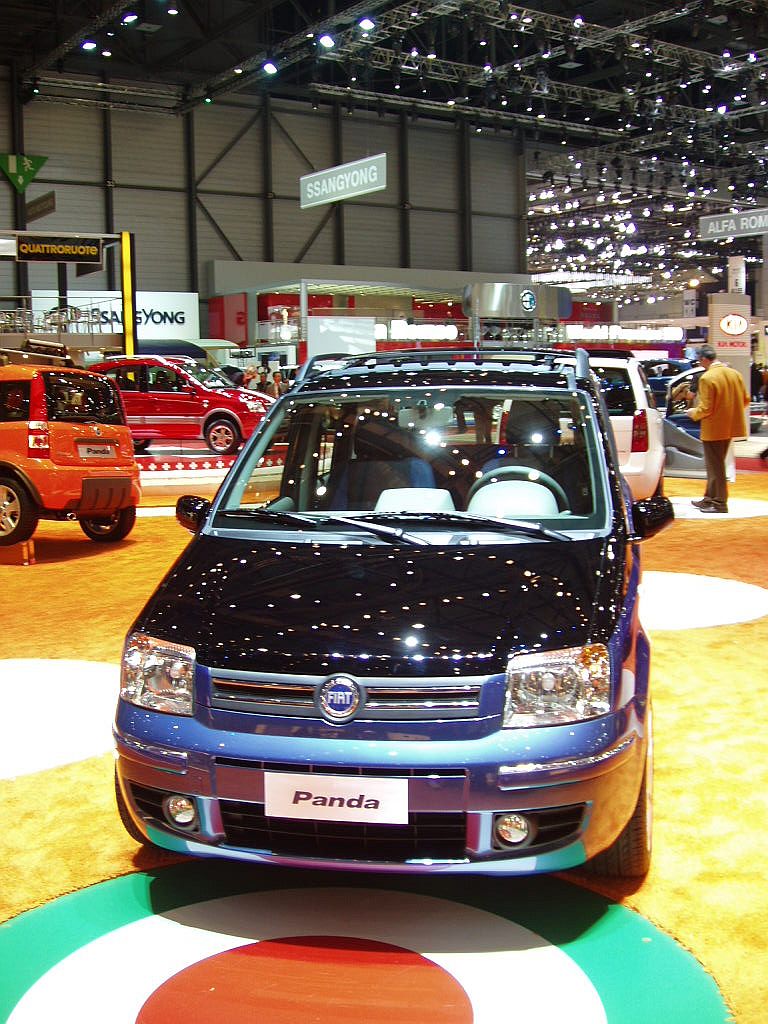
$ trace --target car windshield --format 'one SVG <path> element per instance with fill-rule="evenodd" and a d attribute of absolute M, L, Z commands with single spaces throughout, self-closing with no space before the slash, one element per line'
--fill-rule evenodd
<path fill-rule="evenodd" d="M 113 424 L 124 424 L 124 418 L 117 390 L 106 378 L 97 376 L 91 377 L 62 371 L 43 373 L 49 421 L 68 422 L 93 422 Z"/>
<path fill-rule="evenodd" d="M 215 506 L 214 528 L 226 530 L 299 530 L 315 537 L 341 530 L 358 541 L 397 539 L 419 543 L 475 543 L 555 538 L 574 531 L 606 530 L 611 509 L 603 453 L 589 397 L 581 393 L 524 389 L 439 388 L 348 391 L 312 397 L 300 395 L 281 404 L 234 467 Z M 395 528 L 390 533 L 379 528 L 385 524 Z"/>
<path fill-rule="evenodd" d="M 195 364 L 185 364 L 184 368 L 188 374 L 207 387 L 216 388 L 231 388 L 234 386 L 232 381 L 223 372 L 217 368 L 209 368 Z"/>

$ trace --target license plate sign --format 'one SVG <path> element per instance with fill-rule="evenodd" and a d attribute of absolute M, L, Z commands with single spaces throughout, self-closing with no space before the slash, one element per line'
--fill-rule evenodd
<path fill-rule="evenodd" d="M 80 442 L 78 445 L 79 456 L 83 459 L 88 460 L 110 460 L 115 458 L 115 447 L 111 444 L 100 442 Z"/>
<path fill-rule="evenodd" d="M 275 773 L 266 772 L 264 777 L 265 791 L 265 812 L 267 816 L 308 820 L 319 820 L 390 824 L 408 824 L 408 780 L 340 776 L 319 774 Z"/>

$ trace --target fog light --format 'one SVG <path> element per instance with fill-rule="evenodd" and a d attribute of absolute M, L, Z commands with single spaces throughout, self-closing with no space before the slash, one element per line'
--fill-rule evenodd
<path fill-rule="evenodd" d="M 170 821 L 176 825 L 185 826 L 192 824 L 196 818 L 196 811 L 194 799 L 184 795 L 173 795 L 166 798 L 164 802 L 164 806 L 165 812 Z"/>
<path fill-rule="evenodd" d="M 504 843 L 510 845 L 518 845 L 530 837 L 532 829 L 531 823 L 526 818 L 519 814 L 507 814 L 497 817 L 495 824 L 496 836 Z"/>

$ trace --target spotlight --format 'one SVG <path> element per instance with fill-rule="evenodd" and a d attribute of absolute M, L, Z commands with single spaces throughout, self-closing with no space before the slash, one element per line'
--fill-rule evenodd
<path fill-rule="evenodd" d="M 263 71 L 268 75 L 275 75 L 278 70 L 276 63 L 269 57 L 264 63 L 262 67 Z"/>
<path fill-rule="evenodd" d="M 326 49 L 332 49 L 335 45 L 335 41 L 332 36 L 327 33 L 325 33 L 319 37 L 318 41 L 321 46 Z"/>
<path fill-rule="evenodd" d="M 366 33 L 373 31 L 375 27 L 375 22 L 369 17 L 363 17 L 358 23 L 361 30 Z"/>
<path fill-rule="evenodd" d="M 121 24 L 126 25 L 130 25 L 135 23 L 139 18 L 139 14 L 134 11 L 130 10 L 123 13 L 121 20 Z"/>
<path fill-rule="evenodd" d="M 97 48 L 97 44 L 94 40 L 86 39 L 81 44 L 81 48 L 85 51 L 92 51 Z"/>

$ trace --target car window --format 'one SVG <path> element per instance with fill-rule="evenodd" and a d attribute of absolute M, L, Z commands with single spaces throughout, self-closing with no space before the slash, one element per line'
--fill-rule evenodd
<path fill-rule="evenodd" d="M 184 383 L 184 379 L 175 370 L 161 366 L 147 365 L 148 383 L 148 390 L 156 392 L 177 392 L 183 389 Z"/>
<path fill-rule="evenodd" d="M 129 366 L 117 366 L 98 371 L 103 375 L 107 377 L 122 391 L 140 391 L 140 386 L 139 378 L 140 374 L 140 368 Z"/>
<path fill-rule="evenodd" d="M 91 377 L 63 372 L 43 373 L 49 420 L 60 422 L 93 422 L 122 424 L 124 420 L 122 409 L 117 391 L 108 380 L 95 376 Z"/>
<path fill-rule="evenodd" d="M 608 502 L 591 406 L 570 394 L 511 392 L 504 389 L 467 394 L 459 388 L 409 389 L 385 393 L 350 391 L 340 396 L 290 401 L 271 419 L 228 479 L 219 509 L 226 514 L 262 509 L 319 517 L 414 515 L 423 528 L 453 514 L 506 519 L 532 519 L 565 528 L 593 529 L 604 526 Z M 455 536 L 465 536 L 458 518 Z"/>
<path fill-rule="evenodd" d="M 0 422 L 24 421 L 29 418 L 30 385 L 28 381 L 11 381 L 0 383 Z"/>
<path fill-rule="evenodd" d="M 627 367 L 592 366 L 594 370 L 601 380 L 602 388 L 609 414 L 613 416 L 633 416 L 636 409 L 636 402 Z"/>

